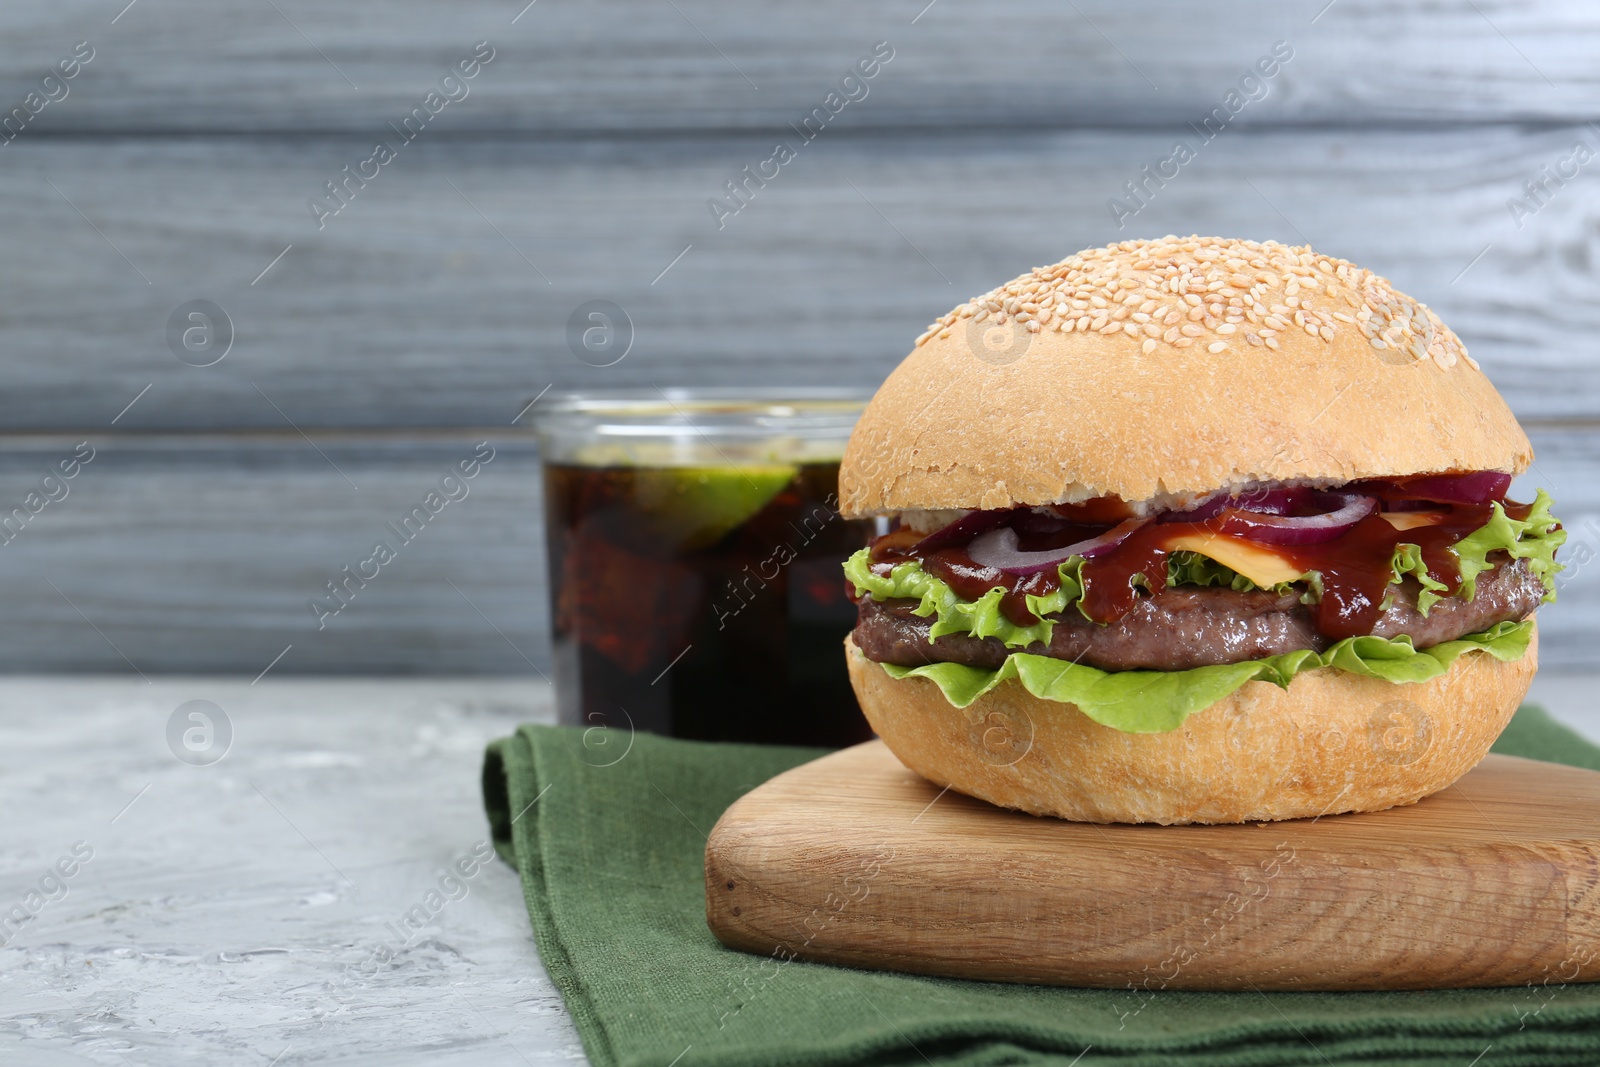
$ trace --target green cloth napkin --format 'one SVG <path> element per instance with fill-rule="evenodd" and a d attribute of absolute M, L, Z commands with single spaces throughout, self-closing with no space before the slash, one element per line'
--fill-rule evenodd
<path fill-rule="evenodd" d="M 526 726 L 489 747 L 484 773 L 485 798 L 496 847 L 519 871 L 542 960 L 566 1000 L 589 1057 L 597 1067 L 814 1067 L 849 1064 L 985 1067 L 1044 1064 L 1200 1067 L 1204 1065 L 1391 1064 L 1493 1067 L 1600 1063 L 1600 985 L 1577 985 L 1385 993 L 1154 993 L 1143 1003 L 1130 991 L 1020 986 L 853 970 L 725 950 L 704 923 L 703 852 L 706 835 L 729 803 L 767 779 L 820 754 L 813 750 L 675 741 L 642 734 L 629 739 L 573 728 Z M 1494 750 L 1600 769 L 1600 751 L 1532 706 L 1520 710 Z"/>

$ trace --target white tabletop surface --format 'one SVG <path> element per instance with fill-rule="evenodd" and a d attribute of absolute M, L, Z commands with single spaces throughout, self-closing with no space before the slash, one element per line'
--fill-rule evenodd
<path fill-rule="evenodd" d="M 584 1063 L 580 1042 L 538 958 L 515 873 L 496 861 L 431 901 L 445 867 L 487 840 L 478 778 L 484 744 L 524 721 L 550 721 L 548 690 L 534 680 L 374 680 L 183 678 L 26 678 L 0 682 L 0 936 L 0 1043 L 0 1064 L 417 1064 L 534 1065 Z M 168 720 L 188 700 L 210 700 L 226 714 L 234 735 L 225 759 L 205 767 L 181 763 L 167 743 Z M 1544 674 L 1530 696 L 1600 743 L 1600 676 Z M 419 904 L 432 917 L 414 934 L 400 920 Z M 380 966 L 374 953 L 381 945 L 397 954 Z M 46 877 L 63 858 L 72 876 Z M 73 869 L 73 849 L 93 856 Z M 13 931 L 5 921 L 36 910 Z"/>

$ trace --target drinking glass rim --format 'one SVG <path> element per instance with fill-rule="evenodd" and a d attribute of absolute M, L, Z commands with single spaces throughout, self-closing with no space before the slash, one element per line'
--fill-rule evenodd
<path fill-rule="evenodd" d="M 663 420 L 678 427 L 694 418 L 732 419 L 742 416 L 772 420 L 822 418 L 847 415 L 857 417 L 873 395 L 870 390 L 836 387 L 768 386 L 696 386 L 659 389 L 635 388 L 582 389 L 558 392 L 537 399 L 533 413 L 533 425 L 548 421 L 602 419 Z"/>
<path fill-rule="evenodd" d="M 871 396 L 864 391 L 838 388 L 752 387 L 719 386 L 657 390 L 625 389 L 574 391 L 539 400 L 529 421 L 542 440 L 583 438 L 594 439 L 647 438 L 681 439 L 705 438 L 746 440 L 785 437 L 814 440 L 847 439 Z"/>

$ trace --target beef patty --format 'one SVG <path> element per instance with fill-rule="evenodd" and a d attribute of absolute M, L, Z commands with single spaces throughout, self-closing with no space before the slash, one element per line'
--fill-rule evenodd
<path fill-rule="evenodd" d="M 1050 643 L 1009 649 L 998 639 L 949 634 L 929 642 L 933 618 L 913 615 L 916 599 L 860 600 L 855 642 L 869 660 L 906 666 L 948 661 L 988 669 L 997 669 L 1012 650 L 1073 661 L 1110 671 L 1140 669 L 1171 671 L 1257 659 L 1301 649 L 1325 650 L 1333 641 L 1316 630 L 1309 610 L 1294 596 L 1261 591 L 1239 592 L 1224 588 L 1168 587 L 1158 594 L 1141 597 L 1135 608 L 1111 625 L 1085 620 L 1073 607 L 1057 618 Z M 1393 589 L 1392 605 L 1382 613 L 1371 633 L 1388 638 L 1409 633 L 1417 648 L 1425 648 L 1532 614 L 1546 594 L 1543 584 L 1521 560 L 1503 564 L 1478 576 L 1473 600 L 1449 596 L 1433 605 L 1425 619 L 1416 607 L 1420 586 L 1411 578 Z"/>

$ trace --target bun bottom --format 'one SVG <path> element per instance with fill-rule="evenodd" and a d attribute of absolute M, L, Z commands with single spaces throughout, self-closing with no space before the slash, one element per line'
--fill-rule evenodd
<path fill-rule="evenodd" d="M 1455 782 L 1484 757 L 1523 699 L 1537 668 L 1537 632 L 1525 656 L 1511 663 L 1477 651 L 1459 657 L 1446 674 L 1426 682 L 1398 684 L 1325 667 L 1300 674 L 1285 688 L 1255 680 L 1166 733 L 1133 734 L 1100 725 L 1069 705 L 1037 698 L 1010 679 L 962 710 L 951 705 L 933 682 L 918 678 L 893 679 L 846 638 L 847 665 L 858 700 L 870 724 L 902 764 L 931 781 L 996 805 L 1075 821 L 1173 824 L 1272 821 L 1408 805 Z"/>

